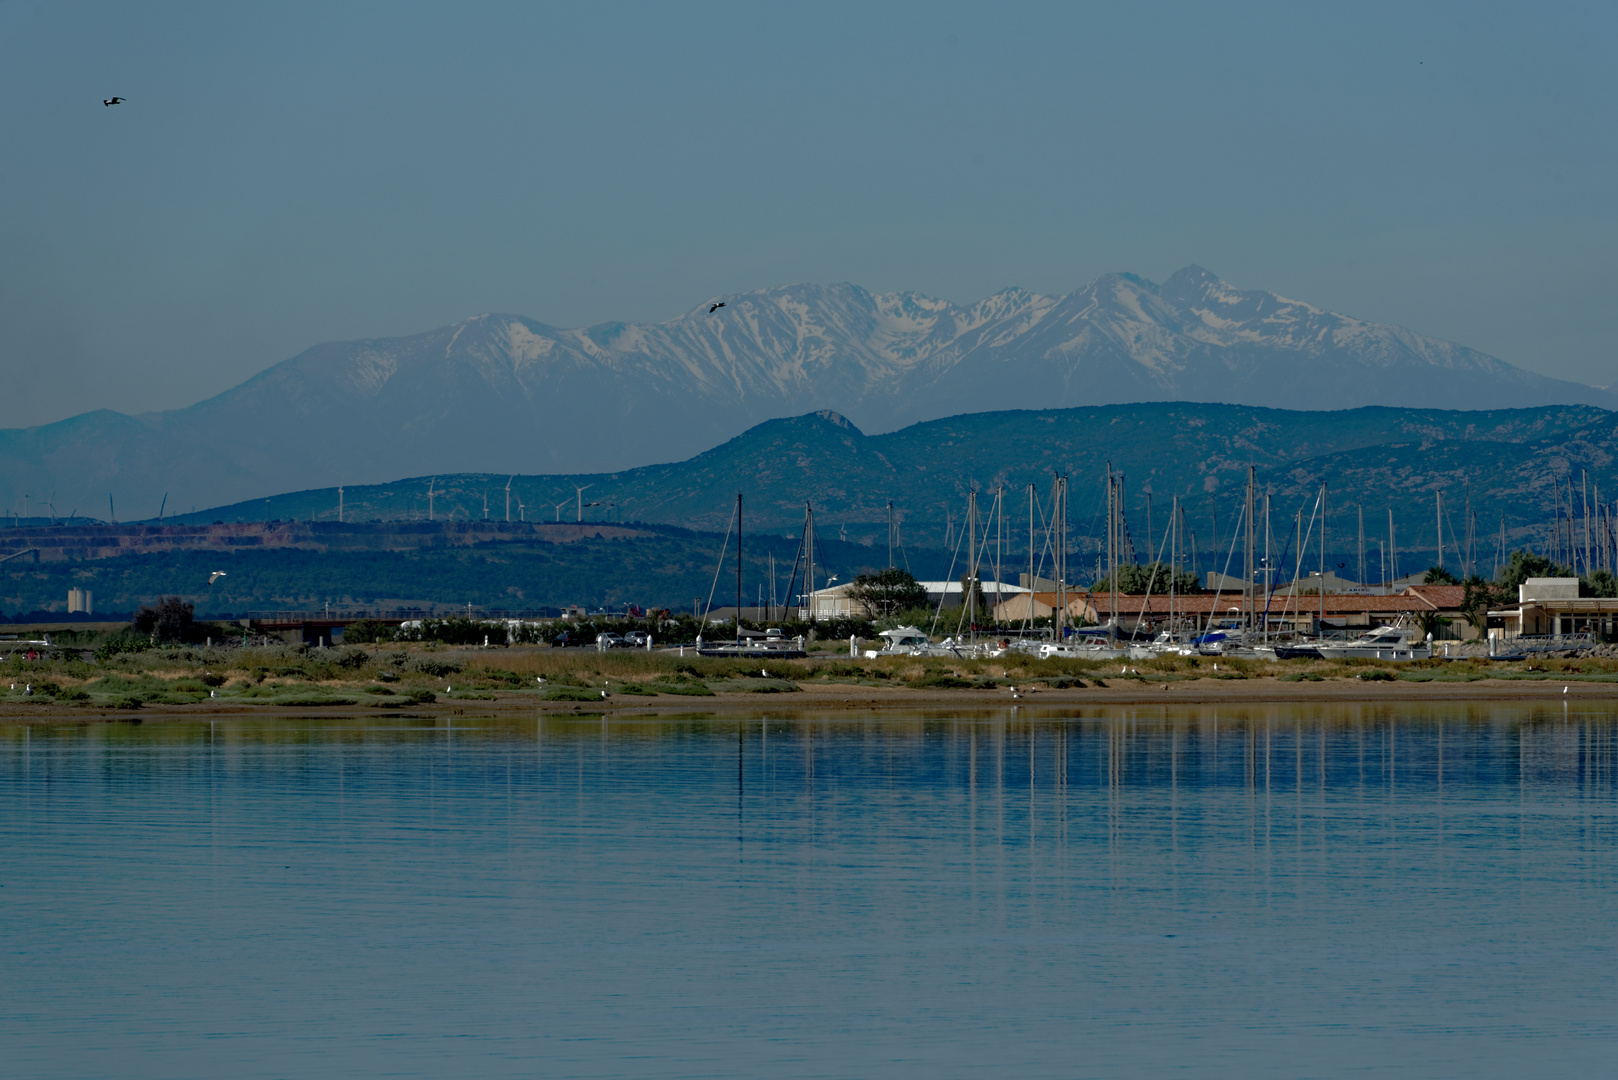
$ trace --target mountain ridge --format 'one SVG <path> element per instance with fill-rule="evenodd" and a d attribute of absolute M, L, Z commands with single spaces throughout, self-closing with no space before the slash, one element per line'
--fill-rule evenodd
<path fill-rule="evenodd" d="M 864 431 L 879 433 L 947 416 L 1022 408 L 1183 401 L 1294 409 L 1377 405 L 1474 409 L 1569 404 L 1618 406 L 1610 392 L 1539 376 L 1460 345 L 1336 313 L 1271 292 L 1240 289 L 1198 266 L 1188 266 L 1158 285 L 1133 274 L 1108 274 L 1060 297 L 1012 287 L 965 305 L 913 292 L 872 293 L 853 284 L 775 286 L 723 297 L 727 306 L 708 313 L 717 296 L 664 323 L 611 322 L 567 330 L 515 315 L 488 313 L 413 335 L 319 344 L 205 401 L 184 408 L 129 416 L 104 409 L 41 427 L 0 431 L 0 489 L 8 505 L 53 490 L 59 506 L 99 506 L 109 492 L 134 516 L 154 516 L 166 492 L 172 506 L 222 504 L 298 487 L 377 482 L 405 474 L 495 471 L 556 474 L 603 471 L 687 458 L 770 418 L 832 408 Z"/>
<path fill-rule="evenodd" d="M 959 529 L 969 489 L 979 491 L 984 515 L 998 487 L 1016 503 L 1007 523 L 1024 536 L 1028 483 L 1045 506 L 1053 472 L 1071 476 L 1072 536 L 1081 550 L 1096 543 L 1102 477 L 1109 468 L 1126 478 L 1126 508 L 1144 544 L 1147 491 L 1157 500 L 1152 535 L 1159 540 L 1170 499 L 1179 496 L 1206 551 L 1210 535 L 1227 536 L 1249 465 L 1274 501 L 1272 529 L 1284 535 L 1299 506 L 1307 519 L 1321 482 L 1327 482 L 1336 538 L 1348 507 L 1364 505 L 1375 544 L 1393 515 L 1400 550 L 1435 549 L 1434 492 L 1443 490 L 1457 520 L 1472 508 L 1478 536 L 1491 537 L 1504 519 L 1510 543 L 1544 545 L 1559 501 L 1566 510 L 1567 496 L 1552 489 L 1587 470 L 1593 498 L 1618 496 L 1618 417 L 1592 405 L 1472 412 L 1374 407 L 1324 414 L 1193 402 L 966 414 L 872 436 L 829 410 L 769 421 L 683 462 L 584 475 L 439 474 L 344 490 L 346 520 L 469 520 L 504 517 L 504 485 L 512 485 L 511 520 L 571 521 L 582 510 L 587 521 L 653 522 L 723 533 L 738 490 L 743 492 L 748 531 L 790 534 L 800 527 L 808 500 L 827 536 L 885 545 L 887 501 L 893 499 L 904 537 L 939 548 Z M 336 520 L 339 493 L 323 488 L 179 516 L 175 521 Z"/>

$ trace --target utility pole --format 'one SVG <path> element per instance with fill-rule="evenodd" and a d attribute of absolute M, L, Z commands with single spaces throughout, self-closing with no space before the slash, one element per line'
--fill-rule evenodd
<path fill-rule="evenodd" d="M 342 486 L 339 486 L 339 523 L 343 523 L 344 517 L 344 490 Z"/>

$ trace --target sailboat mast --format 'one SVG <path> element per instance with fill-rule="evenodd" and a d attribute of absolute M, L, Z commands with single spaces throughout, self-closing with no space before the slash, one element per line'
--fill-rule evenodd
<path fill-rule="evenodd" d="M 1170 546 L 1171 561 L 1169 573 L 1169 598 L 1168 625 L 1170 641 L 1174 641 L 1176 588 L 1179 563 L 1178 535 L 1179 523 L 1179 499 L 1177 494 L 1173 496 L 1171 505 Z"/>
<path fill-rule="evenodd" d="M 888 518 L 888 567 L 891 571 L 894 565 L 893 555 L 894 543 L 894 518 L 893 503 L 890 499 L 887 504 Z"/>
<path fill-rule="evenodd" d="M 1395 539 L 1395 532 L 1393 512 L 1390 505 L 1388 511 L 1389 533 L 1389 558 L 1388 569 L 1384 582 L 1385 591 L 1391 592 L 1392 583 L 1398 579 L 1397 550 Z"/>
<path fill-rule="evenodd" d="M 742 564 L 742 518 L 743 498 L 742 493 L 738 491 L 737 502 L 737 535 L 736 558 L 736 591 L 737 599 L 736 622 L 736 640 L 739 647 L 742 639 L 742 611 L 743 607 Z"/>
<path fill-rule="evenodd" d="M 1033 598 L 1038 586 L 1035 576 L 1035 531 L 1034 524 L 1035 512 L 1034 508 L 1035 484 L 1031 481 L 1028 485 L 1029 541 L 1029 554 L 1027 586 L 1028 590 L 1028 605 L 1025 615 L 1025 630 L 1032 629 L 1033 613 Z"/>
<path fill-rule="evenodd" d="M 1003 599 L 1002 578 L 1002 563 L 1004 536 L 1004 484 L 997 491 L 995 503 L 996 527 L 997 532 L 996 545 L 995 573 L 996 577 L 995 622 L 998 623 L 998 617 L 1002 610 Z"/>
<path fill-rule="evenodd" d="M 1589 503 L 1589 491 L 1588 470 L 1581 470 L 1581 501 L 1583 513 L 1584 541 L 1584 571 L 1587 576 L 1591 571 L 1591 537 Z"/>
<path fill-rule="evenodd" d="M 970 595 L 967 601 L 968 620 L 975 640 L 975 627 L 977 619 L 977 610 L 975 605 L 977 576 L 978 575 L 976 537 L 977 512 L 976 489 L 969 492 L 967 513 L 968 577 L 966 587 Z"/>
<path fill-rule="evenodd" d="M 1320 625 L 1323 636 L 1325 626 L 1326 597 L 1326 579 L 1327 567 L 1326 560 L 1327 516 L 1327 485 L 1323 481 L 1320 494 L 1321 514 L 1320 561 L 1321 566 L 1320 577 Z"/>
<path fill-rule="evenodd" d="M 1244 560 L 1245 564 L 1243 600 L 1244 605 L 1245 629 L 1249 631 L 1253 629 L 1254 600 L 1253 583 L 1256 569 L 1255 562 L 1255 485 L 1254 468 L 1251 464 L 1248 470 L 1245 513 L 1245 547 Z M 1250 643 L 1251 637 L 1244 640 Z"/>
<path fill-rule="evenodd" d="M 1363 587 L 1366 580 L 1365 539 L 1363 505 L 1361 502 L 1357 505 L 1358 527 L 1358 564 L 1357 571 L 1359 584 Z"/>
<path fill-rule="evenodd" d="M 1437 524 L 1437 556 L 1436 565 L 1442 568 L 1444 559 L 1443 552 L 1442 527 L 1442 491 L 1435 491 L 1435 513 Z"/>
<path fill-rule="evenodd" d="M 813 624 L 816 620 L 816 610 L 814 602 L 814 536 L 812 502 L 806 502 L 805 535 L 806 563 L 806 584 L 809 603 L 808 608 L 809 623 Z"/>
<path fill-rule="evenodd" d="M 1264 535 L 1263 586 L 1264 608 L 1261 618 L 1263 641 L 1266 645 L 1268 641 L 1268 614 L 1270 595 L 1272 588 L 1271 541 L 1271 495 L 1267 489 L 1264 499 Z"/>

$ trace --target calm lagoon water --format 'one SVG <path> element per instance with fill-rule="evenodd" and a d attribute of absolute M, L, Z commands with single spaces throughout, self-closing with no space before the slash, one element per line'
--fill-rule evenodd
<path fill-rule="evenodd" d="M 217 720 L 0 730 L 0 1074 L 7 1077 L 560 1076 L 606 1077 L 1161 1076 L 1612 1076 L 1618 1069 L 1618 730 L 1611 707 L 1470 705 L 1116 709 L 947 716 Z"/>

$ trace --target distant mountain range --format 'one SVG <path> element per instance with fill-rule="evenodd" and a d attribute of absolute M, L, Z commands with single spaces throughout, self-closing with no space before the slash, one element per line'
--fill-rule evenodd
<path fill-rule="evenodd" d="M 830 409 L 872 433 L 969 412 L 1159 401 L 1220 402 L 1293 409 L 1340 409 L 1377 405 L 1438 409 L 1493 409 L 1542 405 L 1618 406 L 1606 390 L 1545 378 L 1469 349 L 1394 327 L 1365 322 L 1263 291 L 1240 290 L 1193 265 L 1157 285 L 1130 274 L 1107 275 L 1064 297 L 1008 289 L 966 307 L 910 292 L 873 294 L 854 285 L 792 285 L 720 298 L 660 325 L 614 323 L 564 331 L 519 316 L 483 315 L 415 336 L 321 344 L 215 397 L 184 409 L 131 416 L 104 410 L 35 428 L 0 431 L 0 505 L 20 514 L 23 495 L 61 515 L 73 509 L 103 517 L 111 494 L 123 519 L 155 517 L 166 493 L 168 510 L 220 504 L 294 489 L 381 482 L 398 476 L 464 472 L 591 473 L 684 459 L 773 417 Z"/>
<path fill-rule="evenodd" d="M 1142 558 L 1160 542 L 1172 497 L 1182 498 L 1200 551 L 1226 550 L 1249 464 L 1272 501 L 1271 524 L 1281 547 L 1299 510 L 1309 520 L 1321 482 L 1328 484 L 1329 543 L 1338 552 L 1357 543 L 1360 506 L 1373 552 L 1386 537 L 1390 510 L 1396 525 L 1395 544 L 1408 560 L 1436 558 L 1436 491 L 1446 493 L 1446 564 L 1464 561 L 1453 545 L 1467 534 L 1466 510 L 1473 511 L 1477 566 L 1491 559 L 1502 522 L 1509 543 L 1553 552 L 1551 523 L 1568 505 L 1570 480 L 1582 527 L 1583 486 L 1611 505 L 1618 493 L 1618 416 L 1590 405 L 1469 412 L 1372 407 L 1326 413 L 1178 403 L 970 414 L 868 436 L 839 414 L 825 411 L 765 423 L 687 461 L 610 473 L 557 476 L 451 474 L 345 488 L 340 499 L 348 521 L 504 519 L 509 482 L 511 519 L 612 521 L 668 523 L 722 533 L 740 490 L 748 530 L 792 535 L 802 524 L 805 501 L 813 501 L 823 536 L 885 545 L 888 502 L 892 499 L 905 543 L 943 549 L 960 531 L 968 491 L 976 488 L 984 521 L 997 488 L 1007 489 L 1006 543 L 1026 554 L 1029 483 L 1039 499 L 1036 519 L 1048 513 L 1053 473 L 1071 475 L 1070 528 L 1075 548 L 1094 551 L 1101 539 L 1102 478 L 1109 467 L 1124 474 L 1129 528 Z M 179 521 L 336 520 L 340 494 L 331 488 L 298 492 L 205 511 Z M 1154 500 L 1149 531 L 1146 494 Z"/>

